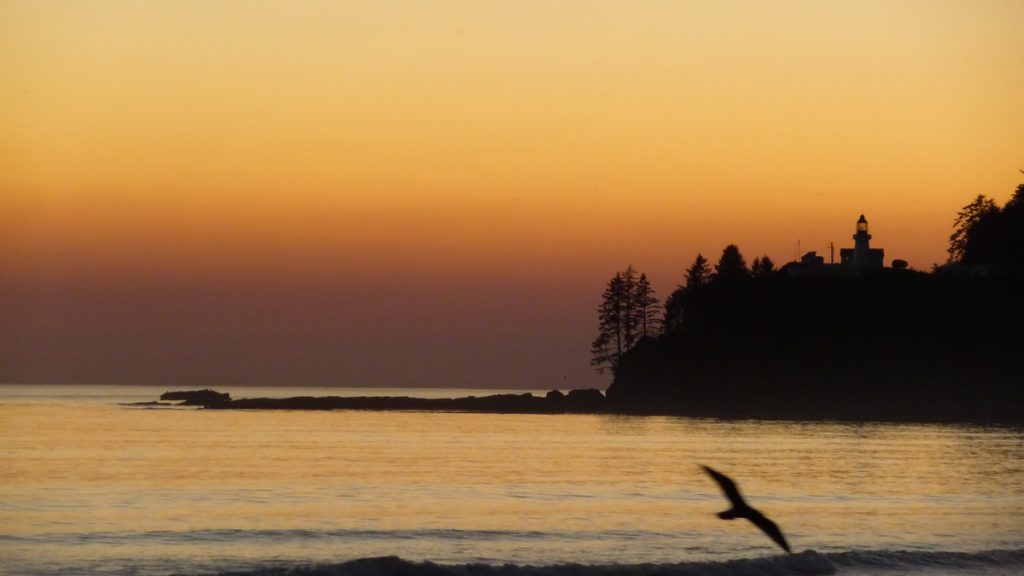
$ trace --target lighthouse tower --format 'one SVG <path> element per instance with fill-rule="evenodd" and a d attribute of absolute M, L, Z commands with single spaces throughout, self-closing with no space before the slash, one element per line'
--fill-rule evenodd
<path fill-rule="evenodd" d="M 871 253 L 869 243 L 871 236 L 868 232 L 868 224 L 865 217 L 862 213 L 856 224 L 856 233 L 852 236 L 855 242 L 853 258 L 851 263 L 854 268 L 867 268 L 872 266 Z"/>
<path fill-rule="evenodd" d="M 884 268 L 884 248 L 870 248 L 870 241 L 872 237 L 868 230 L 868 222 L 862 213 L 856 223 L 856 231 L 853 237 L 855 243 L 853 248 L 840 248 L 840 262 L 838 266 L 838 271 L 845 275 L 859 276 L 872 270 Z M 823 260 L 816 263 L 823 266 Z M 814 257 L 813 251 L 809 256 Z"/>
<path fill-rule="evenodd" d="M 884 264 L 884 249 L 870 247 L 871 236 L 868 231 L 868 222 L 862 213 L 856 224 L 856 233 L 852 236 L 855 242 L 854 249 L 845 248 L 840 251 L 841 263 L 845 269 L 853 271 L 877 268 L 882 268 Z"/>

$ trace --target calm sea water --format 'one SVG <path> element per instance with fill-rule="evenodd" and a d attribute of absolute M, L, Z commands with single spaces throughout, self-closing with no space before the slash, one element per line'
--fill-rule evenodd
<path fill-rule="evenodd" d="M 128 407 L 119 403 L 154 400 L 163 389 L 132 387 L 0 385 L 0 574 L 214 574 L 223 572 L 349 574 L 780 574 L 805 573 L 876 574 L 1024 574 L 1024 429 L 961 425 L 813 423 L 571 415 L 504 415 L 414 412 L 211 411 L 198 409 Z M 726 508 L 725 499 L 697 465 L 708 464 L 735 477 L 750 502 L 778 522 L 798 555 L 787 557 L 747 521 L 722 522 L 713 514 Z M 367 390 L 222 388 L 236 397 L 367 394 Z M 490 391 L 390 390 L 383 393 L 434 396 L 494 393 Z"/>

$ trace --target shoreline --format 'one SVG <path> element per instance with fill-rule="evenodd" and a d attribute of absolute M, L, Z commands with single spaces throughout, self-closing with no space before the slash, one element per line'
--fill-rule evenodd
<path fill-rule="evenodd" d="M 426 398 L 407 396 L 300 396 L 280 398 L 251 398 L 231 399 L 228 395 L 209 390 L 175 392 L 162 395 L 161 400 L 183 400 L 177 406 L 192 406 L 214 410 L 304 410 L 419 411 L 546 415 L 573 414 L 704 418 L 729 421 L 764 420 L 817 422 L 937 424 L 966 424 L 1019 427 L 1024 425 L 1024 414 L 1018 414 L 999 403 L 980 403 L 919 406 L 912 409 L 885 402 L 867 403 L 843 407 L 815 405 L 769 407 L 748 405 L 716 406 L 693 406 L 683 409 L 677 406 L 622 406 L 612 402 L 599 389 L 571 390 L 567 395 L 555 390 L 539 397 L 531 393 L 445 398 Z M 136 405 L 157 405 L 151 402 Z"/>

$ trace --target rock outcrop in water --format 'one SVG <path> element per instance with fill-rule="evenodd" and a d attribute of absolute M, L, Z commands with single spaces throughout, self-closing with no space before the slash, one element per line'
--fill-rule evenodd
<path fill-rule="evenodd" d="M 204 390 L 166 392 L 160 396 L 160 400 L 179 400 L 181 405 L 186 405 L 210 407 L 231 402 L 230 394 L 226 393 L 220 393 L 210 389 L 202 389 Z"/>
<path fill-rule="evenodd" d="M 404 396 L 370 396 L 350 397 L 334 396 L 318 397 L 306 396 L 283 398 L 246 398 L 231 400 L 228 394 L 222 394 L 210 390 L 168 393 L 161 399 L 176 399 L 189 398 L 185 403 L 212 409 L 280 409 L 303 410 L 401 410 L 545 414 L 576 413 L 605 413 L 610 411 L 604 395 L 597 389 L 571 390 L 568 395 L 560 393 L 539 397 L 530 393 L 516 394 L 498 394 L 478 397 L 472 396 L 457 398 L 420 398 Z"/>

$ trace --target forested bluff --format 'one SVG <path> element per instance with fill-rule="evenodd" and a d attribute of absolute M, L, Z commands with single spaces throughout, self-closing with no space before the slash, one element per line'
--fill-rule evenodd
<path fill-rule="evenodd" d="M 622 412 L 724 417 L 831 418 L 865 420 L 1024 420 L 1024 183 L 1003 207 L 980 195 L 957 215 L 949 247 L 949 262 L 926 273 L 905 267 L 863 267 L 790 264 L 777 271 L 767 258 L 758 258 L 749 269 L 736 246 L 727 247 L 713 270 L 700 255 L 686 273 L 686 282 L 666 299 L 662 331 L 644 334 L 643 311 L 637 313 L 631 343 L 619 352 L 608 346 L 608 337 L 619 333 L 621 325 L 613 321 L 612 332 L 607 329 L 608 295 L 617 280 L 610 281 L 600 313 L 603 329 L 594 344 L 594 365 L 611 369 L 615 378 L 606 393 L 609 403 Z M 631 268 L 615 276 L 628 284 Z M 636 308 L 645 299 L 638 295 L 632 298 Z"/>
<path fill-rule="evenodd" d="M 887 271 L 859 278 L 818 276 L 788 277 L 780 274 L 734 282 L 713 282 L 687 292 L 682 325 L 659 336 L 642 338 L 619 359 L 606 399 L 621 412 L 726 417 L 827 418 L 897 420 L 1021 419 L 1024 415 L 1024 306 L 1020 303 L 1024 288 L 1018 279 L 984 279 L 967 276 L 905 271 Z"/>

